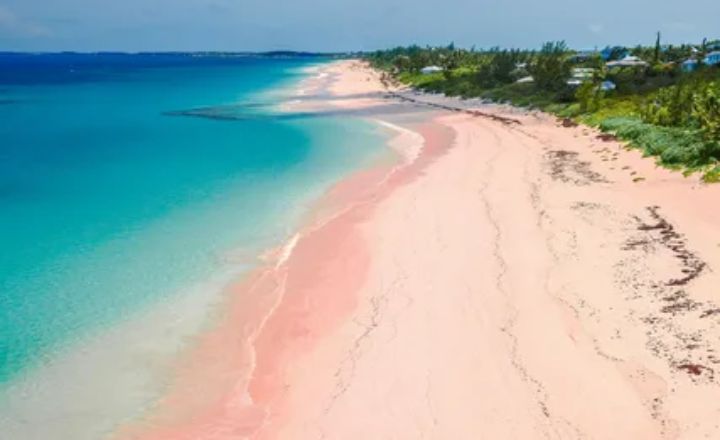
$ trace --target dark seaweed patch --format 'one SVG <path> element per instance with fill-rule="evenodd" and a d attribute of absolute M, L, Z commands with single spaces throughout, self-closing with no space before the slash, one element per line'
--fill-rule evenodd
<path fill-rule="evenodd" d="M 667 279 L 635 279 L 629 284 L 636 295 L 631 298 L 636 299 L 644 297 L 657 304 L 656 312 L 640 318 L 648 327 L 646 333 L 648 338 L 647 346 L 656 356 L 666 359 L 671 366 L 690 375 L 694 381 L 714 381 L 714 370 L 705 365 L 718 362 L 714 356 L 716 341 L 706 336 L 714 333 L 718 324 L 716 320 L 704 319 L 702 329 L 685 327 L 683 317 L 707 318 L 720 313 L 720 307 L 708 302 L 702 302 L 692 299 L 684 287 L 701 275 L 708 265 L 689 249 L 683 235 L 678 232 L 674 225 L 661 215 L 659 207 L 651 206 L 646 208 L 646 221 L 638 216 L 634 217 L 638 234 L 628 237 L 622 248 L 627 251 L 640 252 L 643 259 L 664 249 L 678 262 L 677 271 L 682 275 L 678 276 L 667 275 Z"/>
<path fill-rule="evenodd" d="M 615 135 L 606 133 L 602 133 L 598 135 L 597 134 L 597 139 L 602 141 L 605 142 L 610 142 L 617 141 L 618 139 Z"/>
<path fill-rule="evenodd" d="M 545 158 L 549 166 L 550 172 L 550 176 L 555 180 L 573 183 L 577 185 L 588 185 L 592 183 L 607 183 L 608 181 L 605 177 L 591 169 L 589 162 L 579 160 L 579 154 L 575 152 L 564 150 L 552 150 L 545 153 Z"/>
<path fill-rule="evenodd" d="M 577 127 L 579 124 L 573 120 L 569 118 L 564 118 L 561 120 L 561 124 L 563 127 L 570 128 Z"/>

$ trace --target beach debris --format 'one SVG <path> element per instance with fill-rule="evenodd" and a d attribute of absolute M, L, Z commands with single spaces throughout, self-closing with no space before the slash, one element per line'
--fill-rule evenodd
<path fill-rule="evenodd" d="M 700 316 L 700 318 L 705 318 L 710 317 L 715 315 L 720 314 L 720 308 L 713 308 L 715 309 L 710 309 L 703 312 Z"/>
<path fill-rule="evenodd" d="M 561 121 L 562 126 L 568 128 L 570 128 L 579 126 L 579 124 L 570 118 L 563 118 Z"/>
<path fill-rule="evenodd" d="M 647 206 L 642 215 L 634 216 L 636 233 L 628 237 L 622 249 L 636 254 L 619 265 L 623 268 L 636 267 L 619 282 L 630 287 L 633 294 L 629 299 L 635 301 L 643 301 L 655 306 L 655 311 L 644 316 L 639 320 L 647 325 L 647 347 L 654 355 L 667 361 L 672 367 L 687 373 L 693 378 L 693 382 L 714 382 L 714 369 L 705 366 L 708 362 L 714 363 L 717 341 L 708 338 L 720 324 L 720 320 L 710 318 L 720 313 L 720 306 L 692 298 L 686 287 L 707 269 L 707 264 L 688 248 L 686 238 L 661 214 L 659 206 Z M 675 260 L 678 264 L 674 270 L 678 275 L 666 275 L 666 279 L 655 279 L 653 271 L 642 270 L 643 262 L 656 258 Z"/>
<path fill-rule="evenodd" d="M 433 102 L 410 97 L 400 93 L 387 90 L 387 96 L 405 102 L 453 112 L 462 112 L 477 117 L 482 117 L 508 125 L 521 125 L 521 120 L 516 119 L 491 113 L 484 112 L 476 109 L 471 109 L 454 106 L 442 103 Z M 417 92 L 415 96 L 419 95 Z"/>
<path fill-rule="evenodd" d="M 611 142 L 616 141 L 618 140 L 617 136 L 614 135 L 609 133 L 600 133 L 602 134 L 598 134 L 596 138 L 604 142 Z"/>
<path fill-rule="evenodd" d="M 550 176 L 555 180 L 572 183 L 579 185 L 589 185 L 593 183 L 607 183 L 608 181 L 605 177 L 590 168 L 590 162 L 579 160 L 579 153 L 566 150 L 551 150 L 545 153 L 545 158 L 550 170 Z"/>
<path fill-rule="evenodd" d="M 700 376 L 704 374 L 702 373 L 707 373 L 709 379 L 711 382 L 714 378 L 714 369 L 698 364 L 690 363 L 685 363 L 687 364 L 682 364 L 677 367 L 680 370 L 686 371 L 689 374 L 693 376 Z"/>

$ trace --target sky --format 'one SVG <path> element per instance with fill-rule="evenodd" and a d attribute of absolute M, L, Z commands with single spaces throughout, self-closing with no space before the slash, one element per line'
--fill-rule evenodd
<path fill-rule="evenodd" d="M 544 41 L 565 40 L 571 47 L 585 49 L 615 44 L 621 45 L 654 44 L 656 32 L 660 30 L 666 43 L 699 42 L 703 37 L 720 38 L 720 0 L 376 0 L 0 0 L 0 51 L 157 51 L 180 50 L 259 51 L 278 50 L 337 51 L 371 50 L 409 44 L 438 45 L 454 42 L 456 46 L 485 48 L 494 46 L 536 48 Z"/>

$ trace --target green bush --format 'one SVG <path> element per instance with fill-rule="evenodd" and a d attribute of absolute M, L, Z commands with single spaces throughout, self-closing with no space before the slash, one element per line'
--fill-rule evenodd
<path fill-rule="evenodd" d="M 704 174 L 703 179 L 706 183 L 716 183 L 720 182 L 720 166 L 716 166 L 708 171 Z"/>
<path fill-rule="evenodd" d="M 642 111 L 641 115 L 644 121 L 652 124 L 666 126 L 685 126 L 691 124 L 691 118 L 697 87 L 696 83 L 685 83 L 659 90 Z"/>
<path fill-rule="evenodd" d="M 579 104 L 581 112 L 593 112 L 599 109 L 600 103 L 600 92 L 597 85 L 593 81 L 588 81 L 579 86 L 575 93 L 575 97 Z"/>
<path fill-rule="evenodd" d="M 659 90 L 648 104 L 642 109 L 641 114 L 643 120 L 649 123 L 669 127 L 687 127 L 700 129 L 707 142 L 720 142 L 720 83 L 694 80 Z"/>
<path fill-rule="evenodd" d="M 646 123 L 637 118 L 610 118 L 604 121 L 600 125 L 601 130 L 614 133 L 619 137 L 630 142 L 644 151 L 646 155 L 658 156 L 663 164 L 670 165 L 684 165 L 694 167 L 706 165 L 720 159 L 720 150 L 716 143 L 707 142 L 703 137 L 701 130 L 693 130 L 671 127 L 662 127 Z"/>
<path fill-rule="evenodd" d="M 712 83 L 707 86 L 699 93 L 695 94 L 693 101 L 692 112 L 692 117 L 696 120 L 704 135 L 707 141 L 716 143 L 720 141 L 720 83 Z"/>

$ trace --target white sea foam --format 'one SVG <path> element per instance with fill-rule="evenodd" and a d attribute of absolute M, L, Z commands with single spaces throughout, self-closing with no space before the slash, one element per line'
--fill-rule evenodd
<path fill-rule="evenodd" d="M 378 119 L 374 119 L 373 121 L 380 125 L 398 133 L 398 135 L 389 141 L 388 145 L 404 159 L 404 164 L 408 164 L 417 160 L 424 145 L 424 138 L 419 133 L 386 121 Z"/>
<path fill-rule="evenodd" d="M 283 247 L 279 258 L 276 264 L 276 269 L 283 265 L 286 261 L 287 262 L 291 255 L 298 242 L 301 237 L 300 233 L 296 233 Z"/>

